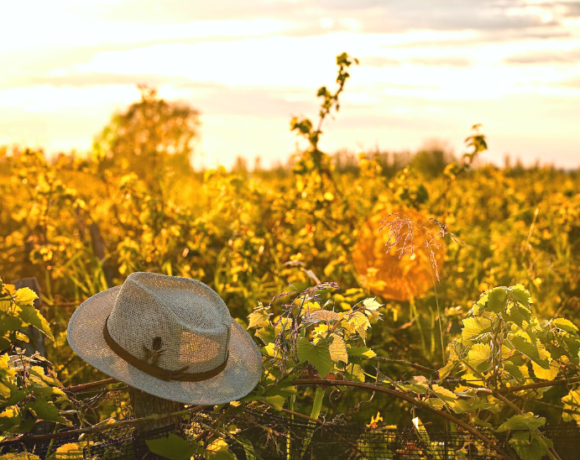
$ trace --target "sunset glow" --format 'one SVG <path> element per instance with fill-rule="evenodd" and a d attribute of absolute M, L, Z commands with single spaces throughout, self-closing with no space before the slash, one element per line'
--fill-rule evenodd
<path fill-rule="evenodd" d="M 48 153 L 72 150 L 89 151 L 93 138 L 114 113 L 138 98 L 137 82 L 157 86 L 162 97 L 187 101 L 202 112 L 202 134 L 195 163 L 210 166 L 232 164 L 236 156 L 261 157 L 265 164 L 284 160 L 294 151 L 296 139 L 289 131 L 289 121 L 292 115 L 316 116 L 316 88 L 333 83 L 335 72 L 334 56 L 344 51 L 360 59 L 360 65 L 352 70 L 338 117 L 328 124 L 320 146 L 328 152 L 343 148 L 356 151 L 378 147 L 385 150 L 414 149 L 433 137 L 449 143 L 458 154 L 472 124 L 482 123 L 491 148 L 484 159 L 501 164 L 506 153 L 529 164 L 537 160 L 563 167 L 580 166 L 580 9 L 577 2 L 514 1 L 454 2 L 450 0 L 433 2 L 323 1 L 252 1 L 232 3 L 185 1 L 69 1 L 59 0 L 54 2 L 28 1 L 4 3 L 0 8 L 3 23 L 0 33 L 0 144 L 44 147 Z"/>

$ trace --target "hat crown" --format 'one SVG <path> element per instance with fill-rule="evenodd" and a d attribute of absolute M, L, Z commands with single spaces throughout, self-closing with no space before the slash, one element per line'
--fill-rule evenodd
<path fill-rule="evenodd" d="M 171 277 L 149 273 L 133 273 L 126 280 L 119 291 L 115 304 L 107 321 L 107 328 L 110 335 L 117 344 L 136 358 L 169 371 L 177 371 L 187 366 L 187 373 L 200 373 L 210 371 L 224 363 L 228 356 L 231 324 L 232 320 L 227 307 L 221 298 L 210 288 L 201 282 L 187 278 Z"/>

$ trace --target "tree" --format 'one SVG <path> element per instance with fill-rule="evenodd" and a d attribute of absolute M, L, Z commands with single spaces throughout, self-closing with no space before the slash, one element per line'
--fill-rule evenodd
<path fill-rule="evenodd" d="M 192 169 L 190 162 L 193 151 L 193 140 L 198 136 L 199 120 L 199 112 L 188 104 L 176 102 L 168 102 L 158 97 L 157 90 L 140 84 L 141 101 L 134 103 L 123 113 L 115 115 L 94 142 L 94 153 L 100 164 L 100 170 L 115 169 L 123 173 L 130 172 L 134 173 L 147 184 L 152 192 L 161 192 L 180 176 L 187 175 Z"/>

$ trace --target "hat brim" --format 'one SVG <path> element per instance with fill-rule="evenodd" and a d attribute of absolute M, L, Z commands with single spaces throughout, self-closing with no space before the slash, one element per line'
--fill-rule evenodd
<path fill-rule="evenodd" d="M 70 319 L 67 332 L 68 341 L 73 350 L 85 361 L 102 372 L 133 387 L 152 395 L 186 404 L 201 405 L 215 405 L 241 399 L 254 389 L 261 377 L 262 358 L 259 349 L 247 331 L 232 318 L 228 363 L 220 374 L 207 380 L 196 382 L 164 381 L 139 370 L 125 361 L 109 348 L 103 336 L 104 325 L 115 304 L 120 287 L 114 287 L 93 296 L 81 304 Z"/>

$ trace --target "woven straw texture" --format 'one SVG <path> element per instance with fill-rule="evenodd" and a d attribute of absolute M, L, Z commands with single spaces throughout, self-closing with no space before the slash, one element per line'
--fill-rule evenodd
<path fill-rule="evenodd" d="M 149 273 L 135 273 L 130 275 L 122 286 L 109 289 L 86 300 L 73 314 L 68 327 L 68 341 L 75 352 L 84 360 L 101 371 L 133 387 L 153 395 L 187 404 L 213 405 L 240 399 L 251 391 L 260 379 L 262 359 L 257 346 L 247 332 L 232 318 L 224 302 L 211 288 L 196 280 Z M 213 370 L 228 359 L 225 369 L 215 377 L 199 382 L 163 381 L 131 366 L 110 349 L 102 335 L 106 320 L 109 333 L 114 341 L 133 356 L 167 370 L 176 371 L 187 366 L 186 373 L 199 373 Z"/>

